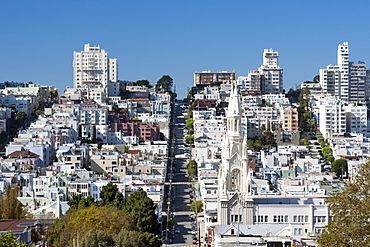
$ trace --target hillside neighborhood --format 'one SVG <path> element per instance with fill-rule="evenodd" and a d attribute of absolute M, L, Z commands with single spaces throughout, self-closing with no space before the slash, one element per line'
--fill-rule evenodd
<path fill-rule="evenodd" d="M 186 97 L 180 99 L 176 93 L 176 79 L 164 74 L 156 83 L 146 80 L 124 81 L 118 80 L 118 61 L 99 46 L 84 45 L 83 51 L 73 52 L 73 89 L 10 81 L 0 83 L 0 204 L 7 199 L 12 188 L 25 213 L 17 218 L 3 218 L 0 208 L 0 233 L 12 232 L 18 242 L 41 244 L 48 241 L 51 247 L 50 237 L 54 225 L 74 207 L 72 202 L 90 198 L 93 202 L 106 201 L 105 187 L 115 185 L 116 194 L 122 194 L 124 200 L 134 193 L 144 191 L 152 201 L 159 232 L 148 231 L 161 241 L 151 246 L 212 246 L 216 247 L 253 246 L 281 247 L 292 246 L 319 246 L 318 239 L 333 216 L 327 201 L 328 197 L 345 189 L 346 181 L 353 181 L 370 154 L 370 124 L 369 120 L 370 72 L 364 62 L 349 62 L 349 42 L 338 44 L 337 64 L 318 69 L 318 75 L 289 90 L 283 90 L 283 69 L 279 64 L 279 52 L 272 49 L 263 49 L 261 66 L 241 77 L 234 71 L 195 71 L 193 84 Z M 70 235 L 70 246 L 79 246 L 77 242 L 85 240 L 77 232 Z"/>

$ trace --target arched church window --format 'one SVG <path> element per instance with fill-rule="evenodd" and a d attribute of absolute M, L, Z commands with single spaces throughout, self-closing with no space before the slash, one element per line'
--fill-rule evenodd
<path fill-rule="evenodd" d="M 234 190 L 239 190 L 240 188 L 240 170 L 238 169 L 236 169 L 232 171 L 231 182 L 231 190 L 236 191 Z"/>

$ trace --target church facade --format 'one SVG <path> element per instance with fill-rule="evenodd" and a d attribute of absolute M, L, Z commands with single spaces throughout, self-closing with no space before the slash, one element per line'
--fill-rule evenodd
<path fill-rule="evenodd" d="M 253 204 L 251 182 L 251 174 L 248 168 L 247 139 L 247 135 L 242 131 L 241 118 L 242 111 L 240 101 L 237 85 L 233 85 L 230 97 L 229 105 L 226 118 L 227 124 L 227 129 L 222 146 L 222 160 L 219 175 L 219 182 L 218 213 L 218 223 L 222 225 L 228 225 L 233 222 L 237 222 L 241 224 L 253 224 Z"/>

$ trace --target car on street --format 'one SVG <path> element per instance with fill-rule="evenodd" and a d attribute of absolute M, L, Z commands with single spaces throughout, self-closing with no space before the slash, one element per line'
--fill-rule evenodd
<path fill-rule="evenodd" d="M 197 240 L 193 240 L 192 243 L 193 244 L 197 244 Z"/>
<path fill-rule="evenodd" d="M 179 234 L 180 233 L 180 229 L 176 228 L 174 232 L 176 233 L 174 234 Z"/>

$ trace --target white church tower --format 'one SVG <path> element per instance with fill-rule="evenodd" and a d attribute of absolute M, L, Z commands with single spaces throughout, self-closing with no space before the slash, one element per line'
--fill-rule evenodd
<path fill-rule="evenodd" d="M 234 83 L 230 95 L 230 99 L 226 117 L 227 121 L 227 129 L 222 147 L 222 158 L 221 167 L 219 173 L 218 219 L 218 224 L 223 225 L 229 225 L 234 223 L 247 224 L 253 224 L 253 200 L 251 197 L 251 181 L 250 172 L 248 168 L 247 141 L 247 135 L 241 130 L 241 117 L 242 111 L 240 103 L 240 98 L 237 86 Z"/>

